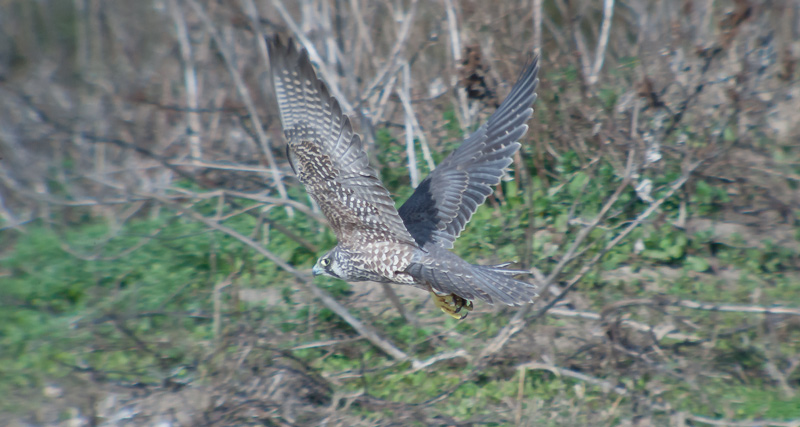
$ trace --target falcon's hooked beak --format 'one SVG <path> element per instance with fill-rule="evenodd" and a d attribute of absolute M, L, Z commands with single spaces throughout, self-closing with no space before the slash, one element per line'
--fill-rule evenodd
<path fill-rule="evenodd" d="M 323 269 L 317 264 L 312 268 L 312 275 L 315 276 L 323 275 L 324 273 Z"/>

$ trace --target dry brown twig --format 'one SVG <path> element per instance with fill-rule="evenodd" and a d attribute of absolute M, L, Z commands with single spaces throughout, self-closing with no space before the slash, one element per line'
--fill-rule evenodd
<path fill-rule="evenodd" d="M 543 289 L 548 287 L 568 264 L 575 259 L 575 255 L 579 247 L 588 236 L 591 231 L 597 226 L 618 199 L 622 192 L 629 184 L 633 170 L 634 151 L 630 151 L 628 158 L 628 163 L 621 183 L 593 220 L 580 231 L 565 254 L 541 286 Z M 500 350 L 510 338 L 522 329 L 526 323 L 523 319 L 531 309 L 532 305 L 527 305 L 518 310 L 510 321 L 487 346 L 481 354 L 479 359 L 484 359 Z M 596 256 L 593 263 L 586 264 L 578 275 L 564 288 L 560 294 L 538 312 L 534 319 L 542 316 L 568 293 L 571 289 L 604 253 L 613 247 L 613 245 Z M 651 213 L 656 209 L 652 207 L 647 212 Z M 621 241 L 621 237 L 617 242 Z"/>
<path fill-rule="evenodd" d="M 343 306 L 328 293 L 314 285 L 311 277 L 297 270 L 279 257 L 263 247 L 253 240 L 230 228 L 206 217 L 171 200 L 154 194 L 148 196 L 189 216 L 210 228 L 223 233 L 238 240 L 256 251 L 274 263 L 282 269 L 290 273 L 297 279 L 296 283 L 304 290 L 321 300 L 325 306 L 333 311 L 376 346 L 395 359 L 403 361 L 411 359 L 408 355 L 397 348 L 394 344 L 383 338 L 374 330 L 356 318 Z"/>
<path fill-rule="evenodd" d="M 572 370 L 547 363 L 533 362 L 527 362 L 517 366 L 520 382 L 524 381 L 525 371 L 530 370 L 545 370 L 551 372 L 555 375 L 567 377 L 599 387 L 606 393 L 612 393 L 622 396 L 630 396 L 631 392 L 626 387 L 615 385 L 609 381 L 597 378 Z M 800 427 L 800 420 L 789 420 L 783 421 L 769 420 L 740 421 L 721 419 L 716 419 L 684 412 L 678 412 L 672 417 L 678 422 L 674 425 L 682 426 L 686 425 L 685 420 L 690 420 L 708 425 L 740 427 L 759 427 L 763 426 L 778 427 Z M 644 403 L 653 410 L 660 412 L 670 412 L 674 410 L 668 406 L 648 400 Z"/>
<path fill-rule="evenodd" d="M 532 0 L 533 35 L 534 55 L 538 56 L 541 54 L 542 38 L 542 24 L 543 16 L 542 12 L 543 10 L 542 6 L 543 0 Z"/>
<path fill-rule="evenodd" d="M 689 420 L 704 424 L 716 426 L 737 427 L 800 427 L 800 420 L 790 420 L 786 421 L 768 420 L 738 421 L 722 419 L 717 419 L 693 414 L 681 413 L 676 418 L 684 420 Z M 675 425 L 683 426 L 687 425 L 685 422 L 681 422 Z"/>
<path fill-rule="evenodd" d="M 167 195 L 163 197 L 177 201 L 183 199 L 212 199 L 217 197 L 228 196 L 255 201 L 268 205 L 287 206 L 300 212 L 317 222 L 321 224 L 327 224 L 327 219 L 320 214 L 314 212 L 306 205 L 291 199 L 282 199 L 269 196 L 265 196 L 257 193 L 249 193 L 233 190 L 225 190 L 223 189 L 206 192 L 195 192 L 184 188 L 176 187 L 169 187 L 169 191 L 179 194 L 175 196 Z"/>
<path fill-rule="evenodd" d="M 197 80 L 197 73 L 195 67 L 194 56 L 183 11 L 178 6 L 177 0 L 169 0 L 169 10 L 175 24 L 177 37 L 184 69 L 184 83 L 186 94 L 186 104 L 190 111 L 197 111 L 199 108 L 199 99 L 200 95 Z M 203 129 L 199 115 L 189 112 L 186 116 L 187 124 L 190 130 L 189 137 L 190 156 L 192 160 L 199 161 L 202 157 L 200 134 Z"/>
<path fill-rule="evenodd" d="M 282 180 L 281 174 L 269 144 L 269 140 L 266 134 L 253 99 L 247 86 L 242 78 L 230 49 L 225 42 L 214 24 L 205 12 L 202 6 L 195 0 L 187 0 L 195 12 L 201 19 L 223 58 L 229 74 L 240 97 L 244 103 L 249 114 L 249 118 L 253 123 L 253 128 L 257 137 L 257 143 L 271 170 L 274 184 L 278 191 L 281 198 L 287 199 L 288 197 L 285 186 Z"/>
<path fill-rule="evenodd" d="M 396 73 L 402 66 L 398 61 L 400 57 L 405 50 L 411 33 L 412 24 L 415 20 L 418 0 L 412 0 L 408 10 L 402 18 L 403 26 L 398 30 L 397 39 L 388 55 L 388 60 L 384 61 L 384 65 L 375 75 L 375 76 L 364 92 L 364 96 L 367 97 L 381 85 L 387 77 Z M 392 90 L 387 90 L 389 94 Z"/>
<path fill-rule="evenodd" d="M 620 324 L 640 332 L 648 333 L 657 330 L 661 332 L 655 335 L 660 339 L 665 338 L 688 342 L 696 342 L 704 339 L 696 334 L 687 334 L 680 332 L 676 332 L 671 328 L 667 330 L 651 325 L 627 319 L 623 319 Z M 559 308 L 552 308 L 546 313 L 550 316 L 578 318 L 582 319 L 600 321 L 603 317 L 601 314 L 588 311 L 582 311 Z"/>
<path fill-rule="evenodd" d="M 353 112 L 353 106 L 343 94 L 334 75 L 328 68 L 312 42 L 307 38 L 283 4 L 281 0 L 272 0 L 271 4 L 279 13 L 296 38 L 300 45 L 306 49 L 312 62 L 316 63 L 316 69 L 319 74 L 321 79 L 326 82 L 326 85 L 330 91 L 331 95 L 335 97 L 341 106 L 343 112 Z"/>
<path fill-rule="evenodd" d="M 461 45 L 461 39 L 455 7 L 452 0 L 445 0 L 446 14 L 450 38 L 452 65 L 454 70 L 460 65 L 462 52 Z M 450 87 L 456 88 L 457 99 L 459 108 L 455 110 L 463 132 L 466 133 L 472 124 L 472 117 L 468 103 L 467 95 L 463 88 L 458 87 L 458 75 L 454 72 L 452 77 L 448 83 Z"/>
<path fill-rule="evenodd" d="M 410 91 L 411 86 L 410 67 L 407 61 L 402 64 L 403 76 L 403 83 L 402 90 L 398 87 L 397 92 L 405 111 L 406 127 L 406 140 L 409 165 L 409 171 L 413 170 L 411 178 L 414 189 L 419 183 L 419 175 L 416 165 L 416 156 L 414 153 L 414 144 L 413 135 L 416 134 L 419 139 L 424 158 L 428 166 L 429 170 L 433 170 L 435 166 L 427 140 L 417 119 L 412 105 L 410 101 Z"/>
<path fill-rule="evenodd" d="M 408 169 L 412 187 L 415 188 L 419 185 L 420 180 L 419 173 L 416 163 L 416 156 L 414 146 L 414 135 L 419 127 L 418 122 L 415 127 L 416 119 L 407 94 L 410 93 L 410 73 L 407 61 L 402 67 L 404 79 L 402 87 L 397 89 L 397 93 L 400 98 L 405 111 L 404 117 L 405 123 L 405 133 L 406 151 L 408 163 Z"/>
<path fill-rule="evenodd" d="M 315 285 L 311 277 L 299 271 L 268 250 L 263 247 L 253 240 L 230 228 L 200 214 L 191 209 L 187 209 L 174 201 L 156 194 L 140 194 L 144 196 L 149 197 L 175 209 L 180 213 L 184 213 L 212 229 L 223 233 L 240 241 L 268 259 L 284 270 L 296 277 L 296 282 L 303 290 L 319 299 L 324 305 L 334 312 L 357 331 L 360 335 L 394 359 L 401 362 L 408 361 L 412 363 L 412 370 L 419 370 L 444 360 L 468 356 L 464 350 L 441 353 L 424 360 L 418 360 L 399 349 L 393 343 L 379 335 L 376 331 L 352 315 L 348 310 L 329 294 Z"/>
<path fill-rule="evenodd" d="M 595 53 L 595 60 L 587 81 L 590 86 L 595 85 L 599 79 L 599 74 L 604 62 L 611 26 L 611 21 L 613 16 L 614 4 L 614 0 L 604 0 L 603 14 L 603 18 L 597 46 Z"/>
<path fill-rule="evenodd" d="M 663 296 L 653 298 L 622 300 L 617 302 L 605 308 L 600 316 L 605 316 L 612 311 L 618 310 L 625 307 L 646 305 L 655 307 L 662 306 L 669 306 L 708 311 L 735 313 L 747 313 L 771 315 L 779 315 L 800 316 L 800 308 L 784 307 L 767 307 L 752 305 L 731 304 L 699 302 L 689 300 L 685 300 Z"/>
<path fill-rule="evenodd" d="M 600 387 L 606 393 L 612 392 L 624 396 L 628 395 L 629 391 L 624 387 L 615 385 L 608 381 L 595 378 L 585 374 L 572 370 L 559 367 L 551 364 L 536 362 L 528 362 L 516 366 L 520 376 L 524 378 L 526 370 L 546 370 L 551 372 L 557 376 L 565 376 Z"/>

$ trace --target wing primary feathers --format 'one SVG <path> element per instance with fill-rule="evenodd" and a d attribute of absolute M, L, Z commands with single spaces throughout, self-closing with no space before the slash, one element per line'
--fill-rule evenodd
<path fill-rule="evenodd" d="M 512 162 L 512 157 L 520 147 L 519 140 L 528 130 L 526 123 L 533 113 L 532 105 L 537 97 L 539 63 L 537 56 L 527 66 L 507 97 L 487 122 L 465 140 L 463 144 L 446 158 L 417 188 L 410 198 L 399 208 L 399 213 L 408 229 L 419 244 L 423 246 L 432 242 L 450 248 L 478 208 L 492 192 L 491 186 L 498 185 L 505 168 Z"/>
<path fill-rule="evenodd" d="M 406 228 L 396 209 L 388 191 L 382 184 L 375 170 L 370 167 L 360 136 L 353 131 L 351 121 L 342 111 L 339 103 L 330 93 L 326 85 L 318 78 L 305 49 L 297 48 L 290 38 L 286 44 L 277 36 L 268 39 L 271 73 L 279 108 L 281 121 L 287 142 L 287 155 L 293 170 L 327 218 L 341 245 L 354 248 L 368 243 L 393 242 L 418 247 Z"/>

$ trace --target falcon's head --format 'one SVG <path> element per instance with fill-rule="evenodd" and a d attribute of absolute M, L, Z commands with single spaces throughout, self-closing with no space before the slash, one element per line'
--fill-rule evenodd
<path fill-rule="evenodd" d="M 338 245 L 320 258 L 319 258 L 312 270 L 313 276 L 324 275 L 350 282 L 373 281 L 385 281 L 385 278 L 376 273 L 359 267 L 354 261 L 350 252 Z"/>
<path fill-rule="evenodd" d="M 345 269 L 343 269 L 344 258 L 339 250 L 339 246 L 337 246 L 318 259 L 315 265 L 312 269 L 313 276 L 324 275 L 345 280 L 348 279 Z"/>

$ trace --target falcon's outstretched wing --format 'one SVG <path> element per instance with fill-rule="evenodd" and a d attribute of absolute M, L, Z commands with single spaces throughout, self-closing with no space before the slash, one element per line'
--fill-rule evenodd
<path fill-rule="evenodd" d="M 305 49 L 298 50 L 290 39 L 286 45 L 276 37 L 268 40 L 272 78 L 279 106 L 282 125 L 288 144 L 289 158 L 300 180 L 325 214 L 341 245 L 347 246 L 386 241 L 416 245 L 399 216 L 389 192 L 384 188 L 375 170 L 370 167 L 360 136 L 353 131 L 349 118 L 342 113 L 339 103 L 329 93 L 324 83 L 318 79 Z"/>
<path fill-rule="evenodd" d="M 420 184 L 412 195 L 398 211 L 409 231 L 421 247 L 434 241 L 450 249 L 454 242 L 478 208 L 492 192 L 491 187 L 499 183 L 504 169 L 512 162 L 512 157 L 520 146 L 518 141 L 528 130 L 526 123 L 533 111 L 532 106 L 537 96 L 535 92 L 538 82 L 538 56 L 526 68 L 508 96 L 486 123 L 470 136 L 433 171 Z"/>

